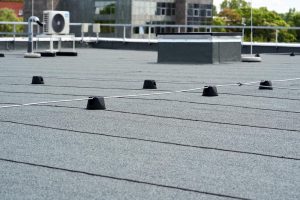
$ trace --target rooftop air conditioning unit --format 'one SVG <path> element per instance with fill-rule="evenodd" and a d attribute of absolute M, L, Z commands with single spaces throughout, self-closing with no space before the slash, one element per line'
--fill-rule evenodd
<path fill-rule="evenodd" d="M 70 13 L 67 11 L 54 11 L 50 10 L 48 11 L 44 11 L 43 14 L 43 20 L 44 24 L 43 29 L 44 34 L 50 34 L 48 35 L 55 34 L 69 34 L 70 30 Z"/>

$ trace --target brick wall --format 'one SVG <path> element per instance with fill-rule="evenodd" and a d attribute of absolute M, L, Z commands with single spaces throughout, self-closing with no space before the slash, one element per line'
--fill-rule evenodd
<path fill-rule="evenodd" d="M 16 15 L 19 17 L 22 17 L 23 15 L 23 3 L 21 2 L 0 2 L 0 9 L 3 8 L 8 8 L 14 10 Z"/>

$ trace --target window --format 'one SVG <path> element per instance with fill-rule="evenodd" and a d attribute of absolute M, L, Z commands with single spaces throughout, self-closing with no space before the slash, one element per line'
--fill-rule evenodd
<path fill-rule="evenodd" d="M 18 14 L 19 16 L 23 16 L 23 10 L 19 10 Z"/>
<path fill-rule="evenodd" d="M 187 17 L 187 24 L 190 25 L 202 25 L 211 24 L 212 12 L 212 5 L 208 4 L 200 4 L 190 3 L 192 4 L 188 4 Z"/>
<path fill-rule="evenodd" d="M 208 17 L 212 17 L 212 10 L 208 10 L 210 9 L 206 10 L 206 16 Z"/>
<path fill-rule="evenodd" d="M 99 1 L 101 2 L 96 2 L 95 4 L 96 10 L 96 14 L 105 15 L 114 15 L 115 13 L 116 5 L 116 1 Z"/>
<path fill-rule="evenodd" d="M 202 17 L 206 17 L 206 10 L 201 10 L 200 13 L 201 18 Z"/>
<path fill-rule="evenodd" d="M 170 14 L 174 16 L 175 14 L 175 9 L 172 9 L 171 11 L 172 13 Z"/>
<path fill-rule="evenodd" d="M 167 15 L 166 13 L 167 16 L 171 16 L 171 9 L 167 9 L 166 11 Z"/>
<path fill-rule="evenodd" d="M 158 2 L 157 5 L 156 11 L 156 15 L 171 16 L 173 15 L 174 17 L 175 13 L 175 3 L 168 3 Z"/>
<path fill-rule="evenodd" d="M 198 9 L 194 9 L 193 17 L 194 16 L 199 16 L 199 10 Z"/>
<path fill-rule="evenodd" d="M 212 5 L 206 4 L 188 4 L 188 12 L 187 10 L 188 16 L 193 16 L 210 17 L 212 16 Z"/>

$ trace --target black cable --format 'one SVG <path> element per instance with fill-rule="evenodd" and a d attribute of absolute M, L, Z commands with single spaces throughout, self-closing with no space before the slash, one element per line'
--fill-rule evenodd
<path fill-rule="evenodd" d="M 36 21 L 37 24 L 41 27 L 43 27 L 45 25 L 39 21 Z"/>
<path fill-rule="evenodd" d="M 62 171 L 66 172 L 79 174 L 97 177 L 103 178 L 116 180 L 119 181 L 124 181 L 132 183 L 141 184 L 159 187 L 170 189 L 180 190 L 182 191 L 191 192 L 208 195 L 212 196 L 216 196 L 225 198 L 229 198 L 243 200 L 251 200 L 247 198 L 246 198 L 228 195 L 217 193 L 208 192 L 192 189 L 175 186 L 159 184 L 158 183 L 154 183 L 143 181 L 133 179 L 125 178 L 118 177 L 105 175 L 88 172 L 70 169 L 40 164 L 26 162 L 13 160 L 11 159 L 0 158 L 0 161 L 12 163 L 25 165 L 35 167 L 46 168 L 46 169 Z"/>
<path fill-rule="evenodd" d="M 138 141 L 155 143 L 160 144 L 172 145 L 176 146 L 192 148 L 200 149 L 213 150 L 227 152 L 235 153 L 252 155 L 266 157 L 284 159 L 291 160 L 295 160 L 299 161 L 300 159 L 300 158 L 289 157 L 283 156 L 272 155 L 259 153 L 243 151 L 233 150 L 218 148 L 201 146 L 185 144 L 171 142 L 165 141 L 152 140 L 133 137 L 122 136 L 106 134 L 102 133 L 98 133 L 85 131 L 81 131 L 70 129 L 61 128 L 51 127 L 43 125 L 32 124 L 13 121 L 0 120 L 0 122 L 4 123 L 8 123 L 26 126 L 42 128 L 61 131 L 71 132 L 90 135 L 94 135 L 108 137 L 122 139 L 133 140 Z"/>

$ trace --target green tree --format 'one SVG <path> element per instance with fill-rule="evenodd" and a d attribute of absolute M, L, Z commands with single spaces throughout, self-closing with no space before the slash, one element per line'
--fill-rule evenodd
<path fill-rule="evenodd" d="M 290 26 L 295 27 L 300 27 L 300 12 L 296 12 L 296 9 L 290 9 L 288 13 L 282 15 L 282 16 L 284 19 Z M 300 42 L 300 30 L 290 30 L 289 33 L 291 33 L 296 37 L 298 42 Z"/>
<path fill-rule="evenodd" d="M 242 18 L 246 19 L 244 23 L 248 26 L 252 25 L 251 24 L 251 7 L 246 1 L 242 0 L 224 0 L 221 5 L 222 10 L 219 14 L 220 17 L 226 18 L 227 25 L 237 25 L 241 24 Z M 275 27 L 278 26 L 289 27 L 290 25 L 283 18 L 283 17 L 274 11 L 270 11 L 265 7 L 258 8 L 260 9 L 253 8 L 253 26 L 271 26 Z M 254 41 L 269 41 L 267 42 L 275 41 L 276 37 L 276 31 L 274 30 L 258 29 L 254 29 Z M 281 30 L 279 33 L 278 38 L 280 42 L 292 42 L 296 41 L 296 34 L 290 31 L 285 30 Z M 245 31 L 245 41 L 249 40 L 250 36 L 250 31 L 249 29 Z M 288 17 L 291 21 L 295 21 L 293 19 L 294 14 L 289 14 L 292 15 Z M 226 30 L 229 31 L 237 31 L 235 30 Z M 293 10 L 290 11 L 293 12 Z"/>
<path fill-rule="evenodd" d="M 213 4 L 212 12 L 213 16 L 217 16 L 218 15 L 216 6 L 214 5 Z"/>
<path fill-rule="evenodd" d="M 225 20 L 223 19 L 225 18 L 219 17 L 214 17 L 213 20 L 213 25 L 220 26 L 225 26 L 226 24 Z M 226 29 L 224 28 L 215 28 L 214 27 L 213 32 L 226 32 Z"/>
<path fill-rule="evenodd" d="M 240 14 L 234 9 L 229 8 L 225 8 L 219 13 L 219 17 L 225 18 L 227 20 L 225 20 L 228 25 L 240 25 L 241 23 L 242 18 Z"/>
<path fill-rule="evenodd" d="M 242 21 L 242 18 L 240 14 L 235 9 L 225 8 L 219 13 L 219 17 L 220 17 L 225 21 L 225 25 L 241 25 Z M 240 32 L 240 29 L 226 29 L 227 32 Z"/>
<path fill-rule="evenodd" d="M 238 10 L 242 8 L 249 7 L 249 4 L 244 0 L 224 0 L 221 4 L 221 8 L 222 10 L 226 8 Z"/>
<path fill-rule="evenodd" d="M 282 18 L 288 23 L 291 25 L 294 23 L 294 19 L 293 18 L 296 12 L 296 10 L 294 7 L 293 9 L 289 9 L 289 12 L 284 14 L 281 14 Z"/>
<path fill-rule="evenodd" d="M 285 21 L 279 14 L 274 11 L 269 11 L 266 7 L 262 7 L 258 9 L 253 9 L 253 25 L 256 26 L 270 26 L 274 27 L 278 26 L 285 27 L 289 27 L 291 26 L 287 23 Z M 254 33 L 254 39 L 257 41 L 261 41 L 274 42 L 276 39 L 276 31 L 274 30 L 258 29 L 256 29 Z M 279 33 L 278 41 L 283 42 L 292 42 L 296 41 L 296 38 L 294 34 L 289 32 L 286 30 L 280 30 Z M 249 16 L 245 16 L 248 20 L 247 24 L 250 24 L 250 14 Z"/>
<path fill-rule="evenodd" d="M 300 27 L 300 12 L 296 12 L 293 17 L 293 26 L 298 27 Z M 296 30 L 298 31 L 294 31 L 298 42 L 300 42 L 300 30 Z"/>
<path fill-rule="evenodd" d="M 13 10 L 4 8 L 5 9 L 0 9 L 0 21 L 15 22 L 19 22 L 23 21 L 22 18 L 18 18 Z M 0 27 L 0 32 L 13 32 L 13 25 L 3 24 L 1 24 Z M 23 26 L 17 26 L 16 32 L 22 32 L 23 30 Z"/>

